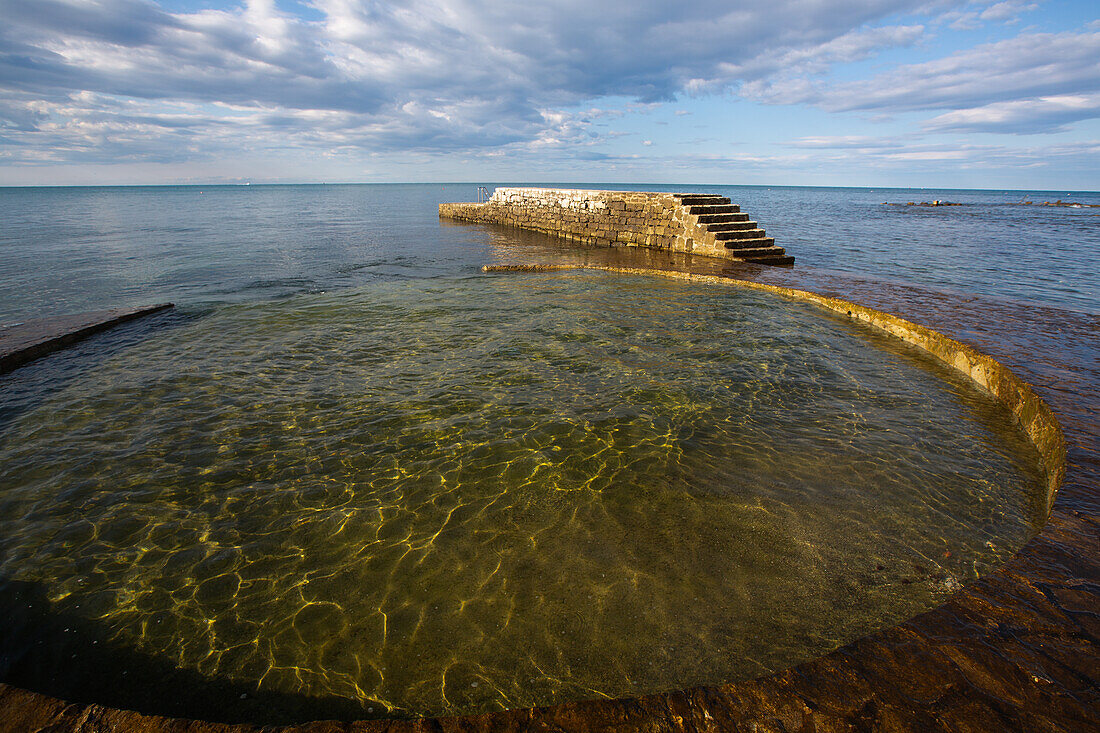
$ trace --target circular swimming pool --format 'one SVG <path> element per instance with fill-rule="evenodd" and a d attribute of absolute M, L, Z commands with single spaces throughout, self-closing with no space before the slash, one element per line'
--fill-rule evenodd
<path fill-rule="evenodd" d="M 1 633 L 0 680 L 68 699 L 212 720 L 274 722 L 329 718 L 438 716 L 645 693 L 754 677 L 807 660 L 935 605 L 1015 552 L 1042 524 L 1045 491 L 1039 457 L 1004 408 L 939 362 L 868 327 L 766 293 L 602 273 L 554 273 L 387 281 L 354 290 L 192 312 L 106 353 L 85 349 L 6 377 L 0 397 L 0 611 L 13 620 Z"/>

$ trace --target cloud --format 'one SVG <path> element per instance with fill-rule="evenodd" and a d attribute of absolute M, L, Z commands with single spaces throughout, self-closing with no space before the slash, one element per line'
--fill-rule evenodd
<path fill-rule="evenodd" d="M 803 137 L 787 143 L 788 147 L 811 149 L 841 149 L 845 148 L 860 149 L 886 148 L 899 146 L 899 141 L 894 138 L 879 138 L 871 136 L 861 136 L 851 135 L 849 136 L 837 136 Z"/>
<path fill-rule="evenodd" d="M 961 175 L 971 174 L 982 180 L 993 171 L 1015 176 L 1022 171 L 1032 171 L 1034 175 L 1088 176 L 1100 166 L 1100 140 L 1019 148 L 1007 146 L 919 142 L 901 138 L 865 139 L 862 147 L 854 147 L 851 140 L 841 137 L 831 147 L 825 144 L 808 146 L 794 145 L 794 150 L 781 153 L 749 152 L 725 155 L 705 152 L 692 152 L 675 155 L 605 156 L 599 162 L 622 171 L 650 172 L 658 171 L 667 176 L 691 180 L 705 172 L 707 177 L 719 181 L 746 180 L 745 175 L 751 173 L 751 180 L 775 180 L 778 175 L 794 173 L 804 180 L 824 175 L 830 181 L 839 173 L 845 177 L 860 176 L 862 180 L 881 180 L 896 183 L 907 180 L 940 180 L 947 169 Z"/>
<path fill-rule="evenodd" d="M 865 80 L 829 85 L 805 77 L 781 78 L 744 86 L 743 94 L 771 104 L 812 104 L 830 112 L 872 112 L 889 115 L 910 112 L 949 110 L 923 123 L 925 132 L 979 131 L 1030 134 L 1064 131 L 1070 123 L 1100 116 L 1097 95 L 1100 91 L 1100 29 L 1081 32 L 1049 33 L 1026 33 L 1010 39 L 981 45 L 928 62 L 901 66 Z"/>
<path fill-rule="evenodd" d="M 831 111 L 870 110 L 886 110 L 892 113 L 907 111 L 950 108 L 967 109 L 998 102 L 1052 95 L 1100 91 L 1100 31 L 1096 32 L 1038 33 L 1024 34 L 1008 40 L 982 45 L 925 63 L 903 66 L 869 80 L 842 84 L 815 95 L 817 103 Z"/>
<path fill-rule="evenodd" d="M 893 169 L 909 172 L 942 172 L 945 167 L 960 169 L 1009 169 L 1039 168 L 1093 171 L 1100 163 L 1100 140 L 1021 147 L 998 145 L 959 144 L 948 142 L 937 142 L 921 137 L 836 136 L 800 138 L 787 143 L 788 147 L 810 151 L 811 159 L 818 165 L 852 169 Z"/>
<path fill-rule="evenodd" d="M 723 64 L 726 84 L 733 80 L 744 80 L 748 82 L 743 88 L 751 93 L 754 81 L 772 77 L 777 74 L 787 79 L 823 73 L 836 63 L 845 63 L 863 60 L 885 49 L 910 46 L 924 35 L 924 25 L 906 25 L 863 28 L 853 30 L 816 46 L 790 49 L 771 49 L 739 65 Z"/>
<path fill-rule="evenodd" d="M 900 66 L 859 81 L 833 82 L 829 74 L 838 65 L 863 61 L 889 49 L 915 46 L 952 23 L 1011 23 L 1036 6 L 1023 1 L 909 0 L 707 0 L 675 7 L 653 0 L 616 4 L 569 0 L 532 5 L 526 1 L 412 0 L 399 4 L 359 0 L 312 0 L 307 18 L 287 13 L 271 0 L 186 12 L 169 12 L 148 0 L 0 0 L 0 159 L 6 164 L 34 165 L 131 161 L 172 164 L 292 151 L 334 157 L 410 154 L 503 155 L 516 161 L 541 157 L 623 163 L 638 159 L 600 151 L 599 146 L 620 136 L 607 123 L 687 96 L 732 93 L 773 104 L 811 104 L 830 112 L 888 115 L 926 113 L 917 139 L 806 136 L 789 142 L 783 155 L 738 158 L 738 164 L 808 165 L 858 159 L 877 166 L 1008 160 L 1010 152 L 929 143 L 936 134 L 956 132 L 1051 133 L 1100 114 L 1100 25 L 1058 34 L 1029 32 L 923 63 Z M 641 140 L 646 153 L 660 148 Z M 671 108 L 676 119 L 690 111 Z"/>
<path fill-rule="evenodd" d="M 1001 2 L 998 2 L 982 11 L 979 16 L 982 20 L 993 21 L 1009 21 L 1013 22 L 1017 20 L 1019 15 L 1036 10 L 1039 6 L 1035 3 L 1026 3 L 1015 0 L 1006 0 Z"/>
<path fill-rule="evenodd" d="M 939 24 L 947 24 L 952 30 L 974 30 L 982 27 L 987 22 L 1000 22 L 1009 25 L 1019 22 L 1019 18 L 1022 14 L 1033 11 L 1039 8 L 1038 3 L 1026 3 L 1019 0 L 1004 0 L 983 7 L 984 3 L 973 3 L 960 10 L 951 10 L 941 14 L 934 21 Z"/>
<path fill-rule="evenodd" d="M 48 27 L 56 34 L 70 38 L 101 42 L 127 47 L 137 47 L 154 42 L 161 30 L 177 27 L 176 18 L 144 0 L 94 0 L 90 2 L 67 0 L 5 0 L 0 6 L 8 28 L 28 29 Z"/>
<path fill-rule="evenodd" d="M 415 0 L 400 4 L 357 0 L 313 0 L 309 19 L 285 13 L 271 0 L 252 0 L 225 9 L 170 13 L 145 0 L 0 0 L 0 148 L 10 160 L 82 156 L 151 155 L 158 136 L 176 149 L 160 155 L 213 155 L 234 147 L 258 149 L 277 144 L 321 149 L 442 151 L 526 144 L 539 146 L 593 140 L 582 118 L 556 112 L 611 97 L 632 99 L 642 105 L 672 100 L 685 94 L 724 92 L 744 81 L 781 73 L 819 73 L 831 64 L 864 58 L 890 46 L 910 44 L 922 34 L 921 26 L 872 27 L 882 19 L 920 8 L 921 0 L 756 0 L 735 4 L 713 0 L 672 7 L 655 0 L 618 4 L 571 0 L 533 5 L 525 1 Z"/>
<path fill-rule="evenodd" d="M 984 106 L 945 113 L 926 121 L 923 125 L 924 129 L 931 132 L 994 132 L 1024 134 L 1052 133 L 1066 131 L 1070 123 L 1088 119 L 1100 118 L 1100 93 L 1049 96 L 1017 101 L 991 103 Z"/>

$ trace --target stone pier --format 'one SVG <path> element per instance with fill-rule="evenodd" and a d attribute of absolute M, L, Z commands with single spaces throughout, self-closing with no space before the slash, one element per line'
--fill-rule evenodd
<path fill-rule="evenodd" d="M 439 217 L 481 223 L 504 225 L 543 233 L 591 245 L 646 247 L 770 265 L 791 265 L 795 261 L 745 213 L 727 197 L 711 194 L 696 194 L 529 188 L 498 188 L 486 203 L 446 203 L 439 206 Z"/>

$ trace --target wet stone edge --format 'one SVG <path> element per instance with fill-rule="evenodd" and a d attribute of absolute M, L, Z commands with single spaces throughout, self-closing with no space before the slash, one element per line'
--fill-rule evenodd
<path fill-rule="evenodd" d="M 120 324 L 175 307 L 171 302 L 130 309 L 112 309 L 22 323 L 0 329 L 0 375 L 9 372 L 25 364 Z"/>

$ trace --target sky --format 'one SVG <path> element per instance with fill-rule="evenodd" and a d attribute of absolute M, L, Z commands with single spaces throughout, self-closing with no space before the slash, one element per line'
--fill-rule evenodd
<path fill-rule="evenodd" d="M 0 185 L 352 182 L 593 182 L 1100 190 L 1100 4 L 1094 0 L 695 0 L 689 3 L 646 0 L 407 0 L 0 0 Z"/>

